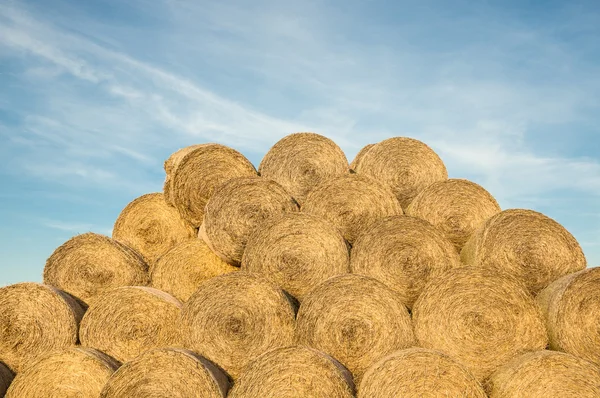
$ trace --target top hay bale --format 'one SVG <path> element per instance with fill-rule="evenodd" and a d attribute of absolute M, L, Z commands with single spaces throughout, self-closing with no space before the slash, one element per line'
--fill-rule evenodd
<path fill-rule="evenodd" d="M 461 251 L 461 259 L 465 264 L 497 270 L 503 270 L 511 274 L 524 282 L 532 293 L 536 294 L 547 285 L 563 276 L 586 268 L 586 260 L 583 252 L 578 242 L 564 227 L 552 219 L 536 211 L 520 209 L 510 209 L 498 213 L 483 224 L 478 230 L 474 232 Z"/>
<path fill-rule="evenodd" d="M 438 155 L 428 146 L 422 142 L 411 138 L 403 137 L 396 137 L 387 139 L 376 144 L 365 153 L 355 167 L 357 173 L 369 176 L 387 185 L 396 196 L 403 209 L 407 208 L 410 203 L 418 193 L 431 184 L 448 179 L 447 169 Z"/>
<path fill-rule="evenodd" d="M 181 150 L 172 155 L 165 163 L 165 170 L 168 175 L 165 184 L 165 200 L 179 211 L 182 217 L 194 227 L 198 227 L 202 224 L 205 206 L 216 188 L 230 179 L 239 177 L 256 176 L 257 172 L 252 163 L 240 153 L 228 147 L 218 144 L 203 144 Z"/>
<path fill-rule="evenodd" d="M 144 195 L 134 200 L 125 207 L 116 220 L 112 234 L 113 238 L 125 244 L 140 253 L 146 262 L 151 268 L 159 257 L 177 244 L 195 237 L 195 229 L 181 218 L 177 210 L 167 204 L 162 193 L 153 193 Z"/>
<path fill-rule="evenodd" d="M 330 139 L 314 133 L 296 133 L 287 136 L 276 143 L 267 153 L 259 165 L 258 171 L 262 177 L 276 181 L 285 189 L 301 204 L 305 199 L 308 192 L 321 182 L 330 178 L 349 173 L 349 167 L 347 159 L 343 151 Z"/>
<path fill-rule="evenodd" d="M 53 287 L 36 283 L 21 283 L 0 288 L 0 358 L 12 370 L 17 373 L 22 371 L 35 360 L 52 351 L 74 346 L 77 342 L 79 324 L 84 312 L 80 305 L 69 295 Z"/>
<path fill-rule="evenodd" d="M 588 360 L 600 365 L 600 266 L 583 270 L 559 279 L 541 291 L 537 298 L 546 318 L 550 341 L 550 347 L 555 350 L 563 351 Z"/>
<path fill-rule="evenodd" d="M 464 365 L 478 380 L 483 381 L 500 366 L 524 352 L 544 349 L 548 342 L 547 334 L 541 310 L 522 282 L 508 274 L 500 271 L 465 266 L 449 270 L 443 275 L 429 282 L 413 306 L 412 318 L 416 337 L 421 347 L 440 351 L 452 356 Z"/>
<path fill-rule="evenodd" d="M 230 264 L 239 265 L 246 245 L 249 238 L 256 228 L 270 218 L 280 216 L 287 212 L 294 212 L 299 210 L 296 202 L 277 182 L 260 177 L 247 177 L 232 179 L 220 186 L 208 202 L 203 224 L 200 229 L 200 236 L 217 255 Z"/>
<path fill-rule="evenodd" d="M 462 179 L 451 179 L 434 183 L 420 192 L 406 209 L 406 214 L 424 219 L 442 230 L 447 238 L 451 241 L 459 252 L 473 232 L 492 216 L 500 212 L 501 208 L 492 195 L 479 185 L 470 181 Z"/>
<path fill-rule="evenodd" d="M 403 214 L 400 204 L 392 192 L 384 185 L 366 176 L 357 174 L 351 174 L 335 178 L 323 182 L 310 192 L 302 206 L 302 211 L 327 220 L 337 227 L 348 242 L 352 244 L 359 235 L 369 228 L 378 220 L 384 217 Z"/>
<path fill-rule="evenodd" d="M 72 295 L 88 305 L 94 297 L 110 289 L 122 286 L 137 285 L 145 285 L 149 283 L 148 266 L 137 253 L 117 241 L 96 233 L 86 233 L 72 238 L 55 250 L 46 263 L 43 276 L 45 283 L 56 287 Z"/>
<path fill-rule="evenodd" d="M 525 354 L 500 367 L 486 382 L 486 387 L 490 398 L 520 397 L 535 398 L 564 398 L 568 397 L 585 398 L 600 398 L 600 366 L 568 354 L 544 350 Z"/>

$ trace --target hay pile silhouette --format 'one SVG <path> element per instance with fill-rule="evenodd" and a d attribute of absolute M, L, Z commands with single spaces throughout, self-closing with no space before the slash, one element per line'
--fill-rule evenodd
<path fill-rule="evenodd" d="M 205 143 L 176 150 L 164 163 L 166 175 L 163 192 L 147 193 L 123 207 L 110 238 L 92 232 L 70 238 L 49 257 L 43 273 L 44 283 L 21 283 L 0 288 L 0 397 L 91 397 L 330 398 L 455 397 L 600 397 L 600 268 L 588 268 L 581 246 L 563 226 L 545 215 L 530 209 L 501 209 L 495 198 L 482 186 L 460 178 L 450 178 L 443 160 L 425 143 L 409 137 L 395 137 L 365 146 L 351 163 L 335 142 L 316 133 L 296 133 L 283 138 L 268 151 L 257 169 L 242 153 L 220 144 Z"/>

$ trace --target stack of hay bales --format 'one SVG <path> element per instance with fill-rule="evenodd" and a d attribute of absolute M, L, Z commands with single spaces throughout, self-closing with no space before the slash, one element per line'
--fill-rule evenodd
<path fill-rule="evenodd" d="M 314 133 L 296 133 L 283 138 L 270 149 L 257 169 L 241 153 L 220 144 L 194 145 L 174 152 L 165 162 L 164 192 L 144 195 L 130 202 L 116 219 L 112 237 L 88 233 L 71 238 L 50 256 L 43 271 L 44 284 L 24 283 L 0 288 L 0 397 L 147 397 L 272 398 L 279 397 L 352 398 L 422 397 L 600 397 L 600 268 L 588 268 L 580 245 L 564 227 L 541 213 L 523 209 L 502 210 L 492 195 L 472 181 L 450 178 L 442 159 L 422 141 L 398 136 L 364 147 L 350 165 L 343 151 L 332 140 Z"/>

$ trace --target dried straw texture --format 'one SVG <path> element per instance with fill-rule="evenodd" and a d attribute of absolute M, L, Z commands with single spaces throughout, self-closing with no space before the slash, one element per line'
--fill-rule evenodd
<path fill-rule="evenodd" d="M 533 294 L 537 294 L 540 290 L 561 277 L 586 268 L 586 259 L 578 242 L 564 227 L 552 219 L 540 213 L 531 210 L 515 209 L 509 209 L 497 214 L 484 223 L 469 239 L 461 252 L 461 259 L 465 264 L 497 270 L 503 270 L 522 280 Z"/>
<path fill-rule="evenodd" d="M 412 348 L 406 350 L 398 351 L 380 360 L 369 368 L 365 374 L 358 390 L 358 398 L 420 397 L 443 397 L 488 398 L 482 386 L 478 381 L 465 367 L 449 356 L 437 351 L 420 348 Z"/>
<path fill-rule="evenodd" d="M 51 354 L 41 359 L 16 376 L 7 393 L 6 398 L 36 398 L 40 397 L 51 398 L 97 398 L 111 375 L 121 365 L 113 359 L 95 350 L 83 348 L 73 348 Z"/>
<path fill-rule="evenodd" d="M 455 246 L 459 252 L 474 231 L 490 218 L 501 211 L 500 206 L 491 194 L 478 184 L 462 179 L 450 179 L 435 183 L 426 188 L 417 195 L 406 210 L 406 214 L 426 220 L 443 231 L 445 235 Z"/>
<path fill-rule="evenodd" d="M 378 143 L 368 150 L 357 164 L 355 169 L 357 173 L 369 176 L 389 186 L 398 199 L 403 209 L 406 209 L 417 194 L 431 184 L 448 179 L 448 175 L 445 165 L 438 155 L 428 146 L 422 142 L 411 138 L 403 137 L 394 137 Z"/>
<path fill-rule="evenodd" d="M 327 222 L 305 213 L 288 213 L 283 216 L 267 223 L 251 235 L 242 258 L 242 269 L 261 274 L 301 302 L 308 291 L 320 283 L 331 277 L 349 272 L 349 253 L 347 243 L 337 229 Z"/>
<path fill-rule="evenodd" d="M 94 297 L 106 291 L 120 286 L 139 285 L 145 285 L 149 283 L 148 266 L 139 255 L 123 244 L 106 236 L 93 233 L 87 233 L 74 237 L 55 250 L 46 262 L 43 275 L 45 283 L 56 287 L 89 304 Z"/>
<path fill-rule="evenodd" d="M 415 338 L 408 310 L 394 292 L 375 279 L 358 275 L 348 274 L 329 279 L 311 291 L 301 304 L 297 316 L 297 323 L 295 339 L 298 344 L 309 346 L 327 353 L 337 359 L 352 372 L 357 386 L 364 372 L 375 361 L 395 351 L 415 345 Z"/>
<path fill-rule="evenodd" d="M 364 156 L 375 144 L 369 144 L 365 146 L 357 153 L 357 154 L 350 164 L 350 169 L 355 171 L 357 166 Z"/>
<path fill-rule="evenodd" d="M 122 287 L 107 292 L 99 296 L 89 308 L 82 320 L 80 330 L 81 345 L 99 350 L 111 356 L 121 362 L 129 361 L 142 353 L 151 349 L 177 344 L 179 342 L 176 324 L 181 312 L 181 303 L 173 297 L 164 292 L 148 287 Z"/>
<path fill-rule="evenodd" d="M 14 377 L 14 373 L 10 371 L 10 369 L 5 365 L 1 362 L 0 363 L 0 397 L 4 397 L 4 395 L 9 387 Z"/>
<path fill-rule="evenodd" d="M 258 171 L 262 177 L 276 181 L 283 187 L 300 203 L 304 201 L 308 192 L 321 182 L 325 180 L 349 173 L 348 161 L 343 151 L 331 140 L 323 136 L 313 133 L 296 133 L 287 136 L 276 143 L 267 153 L 259 166 Z"/>
<path fill-rule="evenodd" d="M 482 381 L 492 373 L 495 369 L 523 352 L 544 349 L 548 342 L 542 313 L 534 299 L 520 281 L 503 272 L 473 267 L 453 268 L 427 284 L 414 306 L 412 314 L 416 337 L 421 347 L 441 351 L 455 358 L 465 365 L 478 380 Z"/>
<path fill-rule="evenodd" d="M 77 342 L 78 326 L 84 312 L 81 306 L 69 295 L 53 287 L 36 283 L 22 283 L 0 288 L 0 360 L 16 373 L 23 371 L 31 362 L 49 352 L 74 346 Z"/>
<path fill-rule="evenodd" d="M 490 398 L 509 398 L 516 397 L 539 398 L 600 398 L 600 367 L 592 363 L 568 354 L 551 351 L 538 351 L 524 354 L 498 369 L 485 384 Z"/>
<path fill-rule="evenodd" d="M 216 277 L 204 283 L 183 307 L 180 326 L 184 346 L 214 362 L 226 371 L 233 379 L 237 379 L 246 365 L 251 361 L 269 350 L 288 346 L 292 344 L 295 324 L 294 308 L 281 289 L 259 275 L 242 272 L 236 272 Z"/>
<path fill-rule="evenodd" d="M 274 181 L 258 177 L 235 178 L 222 185 L 208 202 L 203 224 L 200 229 L 200 235 L 214 252 L 227 262 L 234 265 L 239 265 L 246 245 L 250 235 L 254 232 L 256 228 L 270 218 L 279 216 L 285 213 L 298 211 L 298 206 L 294 199 L 279 184 Z"/>
<path fill-rule="evenodd" d="M 404 214 L 400 204 L 390 190 L 380 183 L 370 178 L 356 174 L 349 175 L 329 180 L 322 183 L 310 192 L 302 207 L 302 211 L 316 216 L 330 222 L 341 231 L 344 238 L 352 244 L 356 238 L 378 220 L 388 216 Z"/>
<path fill-rule="evenodd" d="M 257 172 L 251 162 L 240 153 L 228 147 L 218 144 L 202 144 L 188 150 L 184 150 L 171 161 L 166 162 L 165 169 L 171 169 L 166 184 L 166 201 L 177 209 L 183 218 L 196 228 L 202 224 L 205 206 L 217 187 L 233 178 L 251 176 L 256 176 Z"/>
<path fill-rule="evenodd" d="M 240 269 L 228 264 L 215 254 L 202 239 L 197 238 L 177 245 L 160 258 L 156 263 L 151 273 L 152 286 L 158 289 L 166 292 L 183 302 L 187 301 L 203 282 L 214 277 L 239 270 Z"/>
<path fill-rule="evenodd" d="M 226 375 L 214 365 L 205 359 L 190 351 L 176 348 L 164 348 L 147 352 L 129 362 L 125 363 L 110 379 L 102 391 L 100 398 L 119 398 L 142 397 L 154 398 L 165 397 L 180 397 L 225 398 L 229 385 Z"/>
<path fill-rule="evenodd" d="M 351 252 L 350 268 L 352 273 L 368 276 L 379 280 L 397 293 L 399 298 L 407 307 L 411 308 L 427 282 L 432 278 L 438 277 L 450 268 L 461 266 L 460 258 L 451 242 L 446 238 L 442 232 L 426 221 L 412 217 L 401 215 L 384 218 L 377 222 L 356 240 Z"/>
<path fill-rule="evenodd" d="M 164 169 L 166 173 L 166 176 L 163 189 L 164 195 L 168 202 L 172 204 L 172 193 L 171 195 L 172 177 L 173 171 L 177 168 L 185 156 L 197 148 L 214 144 L 201 144 L 197 145 L 193 145 L 180 149 L 172 154 L 164 163 Z"/>
<path fill-rule="evenodd" d="M 563 351 L 596 363 L 600 366 L 600 267 L 586 269 L 562 278 L 550 285 L 536 297 L 545 315 L 550 342 L 550 347 L 555 350 Z"/>
<path fill-rule="evenodd" d="M 177 210 L 167 204 L 162 193 L 153 193 L 141 196 L 127 205 L 116 220 L 113 230 L 113 238 L 131 247 L 141 254 L 151 268 L 159 257 L 177 244 L 195 237 L 195 229 L 181 218 Z"/>
<path fill-rule="evenodd" d="M 354 398 L 354 388 L 351 373 L 333 358 L 326 354 L 308 347 L 294 346 L 271 351 L 259 357 L 248 366 L 236 382 L 227 398 L 303 398 L 307 397 L 316 398 Z"/>

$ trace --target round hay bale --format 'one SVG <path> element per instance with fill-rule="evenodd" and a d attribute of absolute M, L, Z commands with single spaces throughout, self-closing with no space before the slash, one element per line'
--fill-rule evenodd
<path fill-rule="evenodd" d="M 394 292 L 377 280 L 360 275 L 348 274 L 329 279 L 315 288 L 305 298 L 298 309 L 295 339 L 296 343 L 309 346 L 322 351 L 336 358 L 353 374 L 355 383 L 359 385 L 363 374 L 373 362 L 395 351 L 413 346 L 415 342 L 410 316 L 408 310 Z"/>
<path fill-rule="evenodd" d="M 544 311 L 550 341 L 550 347 L 555 350 L 563 351 L 588 360 L 600 365 L 600 267 L 586 269 L 559 279 L 540 292 L 536 299 Z"/>
<path fill-rule="evenodd" d="M 355 171 L 357 166 L 364 156 L 375 144 L 368 144 L 362 148 L 357 154 L 350 164 L 350 169 Z"/>
<path fill-rule="evenodd" d="M 46 262 L 43 274 L 44 282 L 65 291 L 80 300 L 88 304 L 97 295 L 116 287 L 134 285 L 145 285 L 149 283 L 148 266 L 139 255 L 121 243 L 105 236 L 93 233 L 86 233 L 72 238 L 55 250 Z"/>
<path fill-rule="evenodd" d="M 537 294 L 540 290 L 561 277 L 586 268 L 586 259 L 578 242 L 564 227 L 552 219 L 536 211 L 520 209 L 510 209 L 497 214 L 484 223 L 469 239 L 461 252 L 461 259 L 465 264 L 498 270 L 503 270 L 522 280 L 533 294 Z"/>
<path fill-rule="evenodd" d="M 378 280 L 396 292 L 400 300 L 410 309 L 426 284 L 430 279 L 440 276 L 447 270 L 461 265 L 459 256 L 451 242 L 447 239 L 442 232 L 426 221 L 412 217 L 402 215 L 388 217 L 378 221 L 356 240 L 351 252 L 350 268 L 352 273 L 368 276 Z"/>
<path fill-rule="evenodd" d="M 195 237 L 196 232 L 194 228 L 181 218 L 177 210 L 167 204 L 162 193 L 153 193 L 141 196 L 130 203 L 125 207 L 116 220 L 113 230 L 112 237 L 132 248 L 142 255 L 145 260 L 151 268 L 159 257 L 177 244 Z"/>
<path fill-rule="evenodd" d="M 273 350 L 261 356 L 249 364 L 233 387 L 227 398 L 278 398 L 284 396 L 288 398 L 322 397 L 333 398 L 354 398 L 354 386 L 350 372 L 333 358 L 326 354 L 308 347 L 295 346 Z"/>
<path fill-rule="evenodd" d="M 251 235 L 243 255 L 241 265 L 242 269 L 263 275 L 297 299 L 301 301 L 308 291 L 320 283 L 331 277 L 349 272 L 349 253 L 347 243 L 337 229 L 327 222 L 305 213 L 288 213 L 283 216 L 267 223 Z"/>
<path fill-rule="evenodd" d="M 466 366 L 477 379 L 482 381 L 498 367 L 523 352 L 544 349 L 548 342 L 542 314 L 534 299 L 520 281 L 503 272 L 471 267 L 449 269 L 444 275 L 429 282 L 413 306 L 412 314 L 415 334 L 420 346 L 441 351 L 453 357 Z"/>
<path fill-rule="evenodd" d="M 490 398 L 511 397 L 544 398 L 563 398 L 567 397 L 588 398 L 600 398 L 600 367 L 592 363 L 568 354 L 551 351 L 537 351 L 528 353 L 514 359 L 494 372 L 486 383 L 486 387 Z"/>
<path fill-rule="evenodd" d="M 0 288 L 0 358 L 10 369 L 16 373 L 23 371 L 32 361 L 49 352 L 74 346 L 77 342 L 78 326 L 84 312 L 81 306 L 69 295 L 53 287 L 36 283 L 20 283 Z"/>
<path fill-rule="evenodd" d="M 227 372 L 233 379 L 237 379 L 247 364 L 262 354 L 270 350 L 291 345 L 295 326 L 294 308 L 282 290 L 261 276 L 241 271 L 219 276 L 206 281 L 184 305 L 180 323 L 183 346 L 196 352 L 217 364 Z"/>
<path fill-rule="evenodd" d="M 164 167 L 171 169 L 168 179 L 165 200 L 176 208 L 184 219 L 189 222 L 192 226 L 197 227 L 201 225 L 206 205 L 216 188 L 227 181 L 233 178 L 251 176 L 257 176 L 257 171 L 250 161 L 237 151 L 219 144 L 203 144 L 189 149 L 185 149 Z"/>
<path fill-rule="evenodd" d="M 179 342 L 176 324 L 181 312 L 181 303 L 173 297 L 166 293 L 150 287 L 142 287 L 132 286 L 116 288 L 97 297 L 82 319 L 80 329 L 80 337 L 82 346 L 97 349 L 111 356 L 121 362 L 129 361 L 142 353 L 151 349 L 177 344 Z"/>
<path fill-rule="evenodd" d="M 451 241 L 459 252 L 473 232 L 490 218 L 501 211 L 500 206 L 491 194 L 478 184 L 464 179 L 451 179 L 434 183 L 420 192 L 406 210 L 406 214 L 424 219 L 442 230 L 447 238 Z"/>
<path fill-rule="evenodd" d="M 364 375 L 358 391 L 358 398 L 416 397 L 454 397 L 487 398 L 486 392 L 478 381 L 465 367 L 449 356 L 437 351 L 420 348 L 413 348 L 405 350 L 398 351 L 380 360 L 371 366 Z"/>
<path fill-rule="evenodd" d="M 221 186 L 210 199 L 206 207 L 206 212 L 203 223 L 200 229 L 200 235 L 214 252 L 227 262 L 234 265 L 240 264 L 245 246 L 250 236 L 258 226 L 262 224 L 269 218 L 279 216 L 285 213 L 298 211 L 298 204 L 277 182 L 259 177 L 247 177 L 243 178 L 232 179 Z"/>
<path fill-rule="evenodd" d="M 377 143 L 365 153 L 357 164 L 355 169 L 357 173 L 369 176 L 389 186 L 398 199 L 403 209 L 406 209 L 417 194 L 431 184 L 448 179 L 447 170 L 442 160 L 429 146 L 418 140 L 405 137 L 393 137 Z"/>
<path fill-rule="evenodd" d="M 310 192 L 302 206 L 302 211 L 329 221 L 340 230 L 345 239 L 352 244 L 357 237 L 379 219 L 389 216 L 404 214 L 400 204 L 390 190 L 377 181 L 358 174 L 348 174 L 350 175 L 335 178 L 322 183 Z"/>
<path fill-rule="evenodd" d="M 151 274 L 152 286 L 158 289 L 169 293 L 182 302 L 187 301 L 203 282 L 216 276 L 239 270 L 238 268 L 224 262 L 221 258 L 214 254 L 205 242 L 198 238 L 181 243 L 170 250 L 158 259 Z"/>
<path fill-rule="evenodd" d="M 205 359 L 190 351 L 176 348 L 164 348 L 149 351 L 126 363 L 112 375 L 102 391 L 100 398 L 158 397 L 187 397 L 224 398 L 229 387 L 229 383 L 225 374 L 214 365 Z"/>
<path fill-rule="evenodd" d="M 259 165 L 258 171 L 262 177 L 276 181 L 301 204 L 304 200 L 309 191 L 324 180 L 349 173 L 348 161 L 343 151 L 330 139 L 316 133 L 296 133 L 287 136 L 277 142 L 267 153 Z"/>
<path fill-rule="evenodd" d="M 30 398 L 45 397 L 52 398 L 75 397 L 98 397 L 112 373 L 121 365 L 113 359 L 96 350 L 83 348 L 72 348 L 67 350 L 53 353 L 35 362 L 24 371 L 16 376 L 7 393 L 6 398 Z"/>
<path fill-rule="evenodd" d="M 0 397 L 3 397 L 10 385 L 14 377 L 14 373 L 4 364 L 0 361 Z"/>

